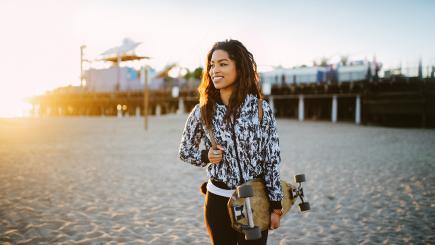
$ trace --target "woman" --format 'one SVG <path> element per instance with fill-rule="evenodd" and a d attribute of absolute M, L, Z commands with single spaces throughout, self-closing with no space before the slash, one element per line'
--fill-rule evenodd
<path fill-rule="evenodd" d="M 204 208 L 205 222 L 212 244 L 266 244 L 268 231 L 262 231 L 262 240 L 244 241 L 244 235 L 232 229 L 226 205 L 232 192 L 240 185 L 249 180 L 260 177 L 264 179 L 271 206 L 271 222 L 270 229 L 277 229 L 280 224 L 282 191 L 281 191 L 279 168 L 281 158 L 276 123 L 272 110 L 267 102 L 263 101 L 262 106 L 264 112 L 261 123 L 258 115 L 259 107 L 258 100 L 262 98 L 260 90 L 256 64 L 252 54 L 238 40 L 228 40 L 221 42 L 216 42 L 208 54 L 201 84 L 198 90 L 200 94 L 200 104 L 196 105 L 188 117 L 182 137 L 179 152 L 180 159 L 193 165 L 207 168 L 208 182 Z M 200 150 L 200 142 L 204 140 L 205 150 Z M 212 148 L 213 138 L 217 145 L 217 149 Z"/>

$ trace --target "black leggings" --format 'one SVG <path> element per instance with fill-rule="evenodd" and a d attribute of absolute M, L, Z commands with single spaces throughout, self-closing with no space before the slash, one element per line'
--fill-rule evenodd
<path fill-rule="evenodd" d="M 229 198 L 224 197 L 211 193 L 207 191 L 205 199 L 204 209 L 205 223 L 208 233 L 213 245 L 237 245 L 235 244 L 243 245 L 265 245 L 267 242 L 268 230 L 262 231 L 262 238 L 257 240 L 246 241 L 243 234 L 236 231 L 231 227 L 231 223 L 227 209 L 227 203 Z"/>

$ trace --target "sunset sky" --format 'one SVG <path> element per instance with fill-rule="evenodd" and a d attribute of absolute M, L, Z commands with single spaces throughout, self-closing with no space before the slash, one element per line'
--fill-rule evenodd
<path fill-rule="evenodd" d="M 203 65 L 205 56 L 213 42 L 230 38 L 241 40 L 253 54 L 261 70 L 267 70 L 278 65 L 286 67 L 305 64 L 309 65 L 323 57 L 335 57 L 347 54 L 351 57 L 372 59 L 373 55 L 387 67 L 401 66 L 416 66 L 420 57 L 425 65 L 435 65 L 435 1 L 414 0 L 404 1 L 301 1 L 247 0 L 195 1 L 191 0 L 177 1 L 162 0 L 148 1 L 116 1 L 112 0 L 96 1 L 87 0 L 53 1 L 42 0 L 38 1 L 2 0 L 0 4 L 1 55 L 0 108 L 0 117 L 20 116 L 26 107 L 22 99 L 29 96 L 36 95 L 60 86 L 79 84 L 80 62 L 80 45 L 86 44 L 86 58 L 95 59 L 102 52 L 121 43 L 125 37 L 144 43 L 136 50 L 138 54 L 153 57 L 146 63 L 159 70 L 172 61 L 191 69 Z"/>

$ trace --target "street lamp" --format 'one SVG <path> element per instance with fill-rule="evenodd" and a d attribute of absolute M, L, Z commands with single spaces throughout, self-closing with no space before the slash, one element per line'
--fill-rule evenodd
<path fill-rule="evenodd" d="M 81 45 L 80 48 L 80 86 L 82 89 L 83 85 L 84 76 L 83 71 L 83 63 L 88 60 L 86 60 L 82 57 L 84 57 L 84 50 L 86 47 L 86 45 Z"/>

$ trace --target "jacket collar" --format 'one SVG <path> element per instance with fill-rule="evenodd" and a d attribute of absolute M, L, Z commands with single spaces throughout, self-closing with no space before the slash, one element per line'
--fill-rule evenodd
<path fill-rule="evenodd" d="M 248 103 L 255 98 L 257 97 L 252 94 L 248 94 L 245 99 L 243 103 L 242 104 L 242 111 L 243 109 L 244 108 L 246 104 L 250 104 Z M 217 104 L 217 105 L 222 107 L 222 106 L 226 108 L 227 107 L 223 102 L 219 96 L 216 102 Z"/>

